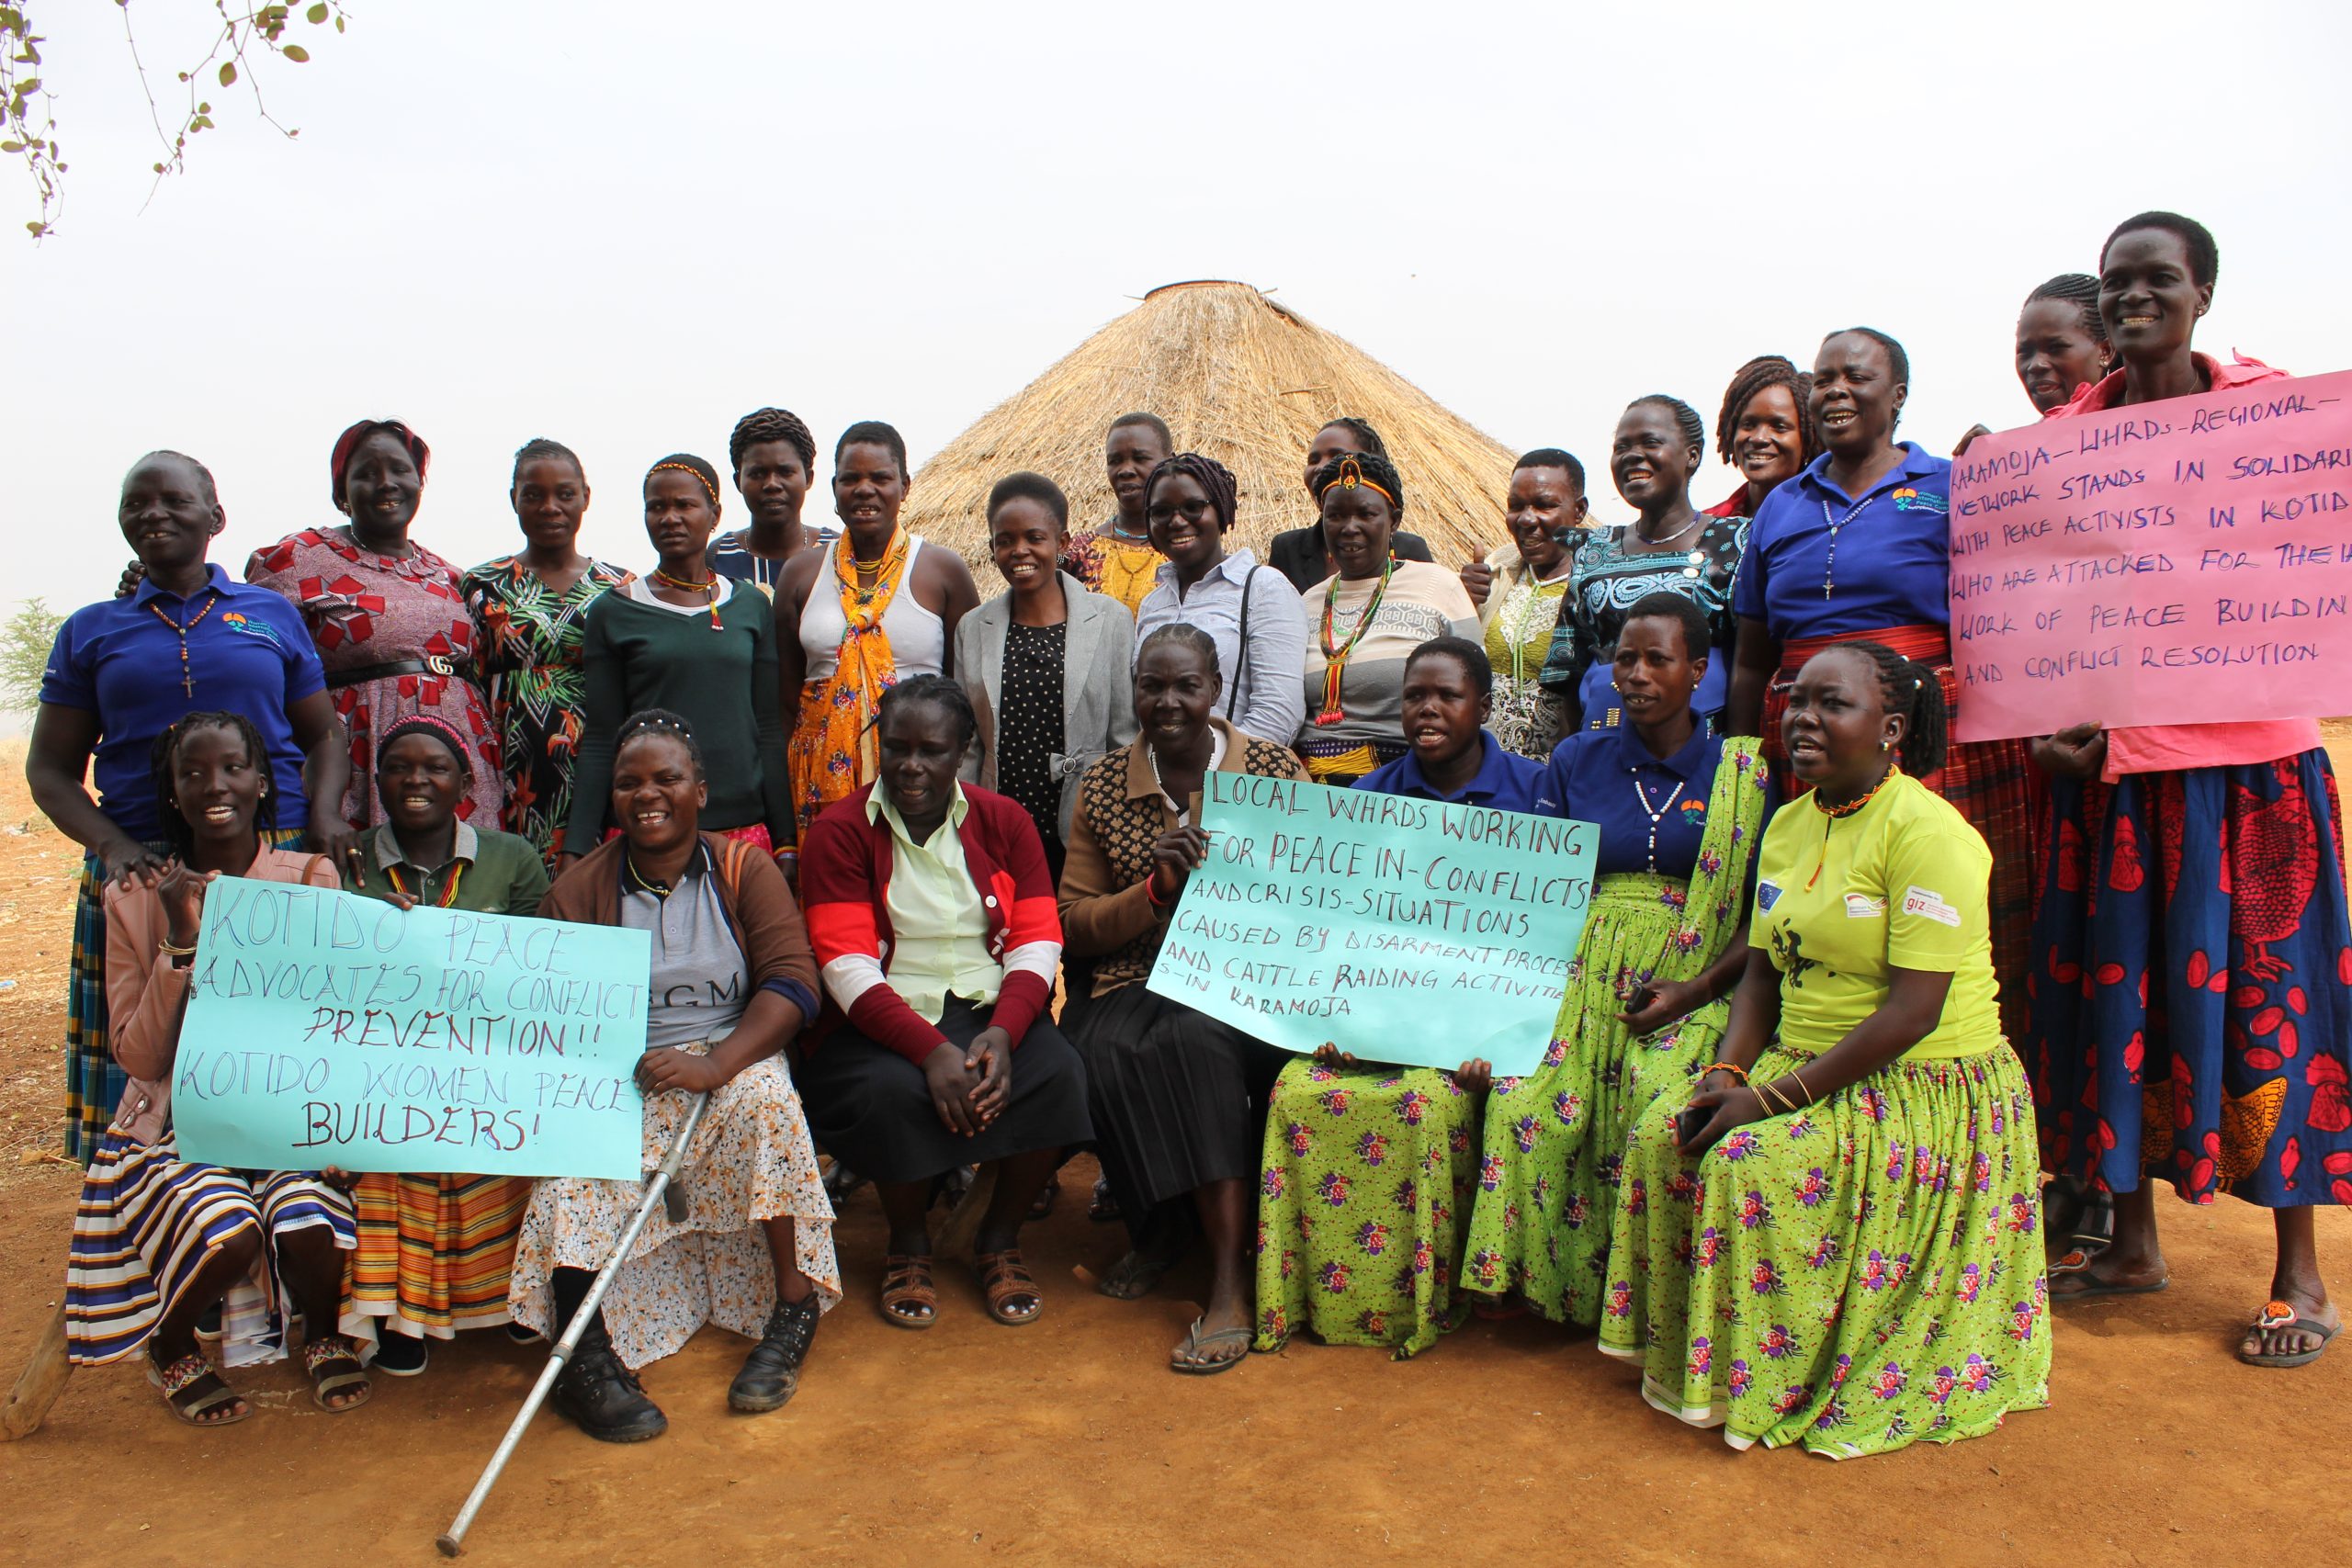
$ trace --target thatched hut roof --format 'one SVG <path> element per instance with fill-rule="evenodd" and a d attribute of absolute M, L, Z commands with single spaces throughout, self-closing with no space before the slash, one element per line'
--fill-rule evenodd
<path fill-rule="evenodd" d="M 1235 542 L 1263 554 L 1273 533 L 1311 523 L 1315 514 L 1302 484 L 1303 455 L 1315 432 L 1338 414 L 1357 414 L 1378 428 L 1407 485 L 1405 527 L 1427 538 L 1438 561 L 1451 566 L 1484 554 L 1506 536 L 1501 510 L 1514 455 L 1368 355 L 1246 284 L 1203 280 L 1169 285 L 1154 291 L 944 446 L 918 470 L 902 517 L 914 531 L 959 550 L 989 585 L 984 510 L 988 490 L 1005 474 L 1029 468 L 1055 478 L 1071 499 L 1073 528 L 1099 522 L 1115 510 L 1101 456 L 1108 423 L 1125 412 L 1149 411 L 1169 422 L 1180 450 L 1198 450 L 1224 463 L 1237 477 L 1240 500 Z"/>

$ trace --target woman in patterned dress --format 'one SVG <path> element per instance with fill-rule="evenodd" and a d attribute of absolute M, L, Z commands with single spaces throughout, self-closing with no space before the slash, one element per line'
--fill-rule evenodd
<path fill-rule="evenodd" d="M 1496 687 L 1489 727 L 1507 750 L 1540 761 L 1549 756 L 1559 728 L 1558 705 L 1541 686 L 1540 678 L 1569 584 L 1588 509 L 1583 466 L 1571 453 L 1546 447 L 1521 456 L 1511 477 L 1506 516 L 1513 542 L 1508 550 L 1462 568 L 1463 586 L 1479 608 L 1485 647 L 1495 671 Z"/>
<path fill-rule="evenodd" d="M 526 543 L 524 551 L 476 566 L 462 579 L 466 601 L 482 631 L 481 660 L 498 746 L 506 770 L 502 829 L 528 840 L 551 866 L 562 852 L 585 703 L 583 641 L 586 607 L 605 592 L 633 581 L 634 573 L 580 554 L 575 545 L 592 495 L 579 459 L 569 447 L 537 437 L 516 452 L 510 499 Z"/>
<path fill-rule="evenodd" d="M 755 1341 L 728 1392 L 732 1411 L 772 1412 L 791 1399 L 820 1315 L 841 1299 L 831 1203 L 823 1190 L 806 1120 L 782 1053 L 817 1010 L 816 969 L 799 911 L 773 860 L 749 842 L 699 830 L 707 773 L 692 731 L 679 716 L 654 708 L 629 716 L 617 734 L 609 805 L 622 834 L 590 851 L 561 876 L 539 908 L 544 918 L 648 931 L 652 944 L 647 1050 L 636 1073 L 643 1101 L 643 1167 L 658 1167 L 684 1122 L 694 1094 L 710 1095 L 677 1180 L 683 1207 L 655 1209 L 553 1387 L 555 1406 L 599 1441 L 638 1442 L 662 1434 L 667 1419 L 639 1385 L 636 1369 L 682 1349 L 699 1328 L 712 1322 Z M 529 1201 L 513 1268 L 509 1298 L 515 1320 L 555 1338 L 566 1329 L 640 1196 L 639 1182 L 566 1178 L 539 1181 Z"/>
<path fill-rule="evenodd" d="M 341 434 L 331 455 L 331 497 L 349 521 L 340 525 L 299 531 L 253 554 L 244 570 L 246 581 L 281 593 L 301 613 L 319 651 L 335 711 L 348 732 L 352 764 L 342 813 L 354 829 L 369 828 L 385 818 L 373 784 L 379 739 L 401 719 L 420 712 L 438 716 L 468 739 L 475 752 L 473 789 L 458 809 L 459 819 L 495 825 L 504 798 L 504 777 L 487 702 L 473 677 L 481 647 L 480 628 L 467 605 L 458 573 L 444 558 L 409 539 L 430 459 L 427 445 L 400 421 L 360 421 Z"/>
<path fill-rule="evenodd" d="M 1988 931 L 1989 850 L 1953 807 L 1918 782 L 1941 761 L 1946 718 L 1938 671 L 1874 643 L 1836 644 L 1804 664 L 1790 692 L 1783 739 L 1804 794 L 1773 817 L 1758 855 L 1752 945 L 1720 1052 L 1690 1096 L 1655 1100 L 1628 1137 L 1599 1336 L 1602 1351 L 1642 1364 L 1645 1398 L 1691 1425 L 1721 1427 L 1732 1447 L 1791 1445 L 1838 1459 L 1890 1451 L 1922 1438 L 1942 1444 L 1992 1431 L 2008 1412 L 2047 1404 L 2051 1349 L 2030 1095 L 2020 1062 L 2001 1033 Z"/>
<path fill-rule="evenodd" d="M 1709 735 L 1690 705 L 1709 661 L 1707 620 L 1690 599 L 1665 591 L 1635 604 L 1620 631 L 1613 675 L 1629 716 L 1618 729 L 1581 731 L 1565 739 L 1552 760 L 1538 804 L 1547 813 L 1596 824 L 1600 831 L 1589 917 L 1570 967 L 1551 1048 L 1534 1073 L 1497 1080 L 1488 1111 L 1477 1195 L 1468 1225 L 1464 1278 L 1470 1290 L 1495 1296 L 1515 1290 L 1530 1309 L 1551 1320 L 1591 1328 L 1599 1319 L 1625 1135 L 1657 1094 L 1684 1090 L 1723 1035 L 1726 998 L 1747 966 L 1747 877 L 1770 807 L 1760 742 Z"/>
<path fill-rule="evenodd" d="M 1623 715 L 1610 682 L 1616 637 L 1630 607 L 1649 593 L 1668 590 L 1690 595 L 1709 615 L 1713 653 L 1707 677 L 1693 699 L 1693 710 L 1714 729 L 1725 704 L 1735 628 L 1730 599 L 1749 529 L 1745 518 L 1714 518 L 1694 509 L 1688 490 L 1705 451 L 1705 425 L 1695 411 L 1679 400 L 1655 393 L 1634 400 L 1622 414 L 1612 443 L 1611 473 L 1619 493 L 1638 513 L 1633 524 L 1594 532 L 1577 552 L 1574 574 L 1541 679 L 1568 716 L 1567 729 L 1613 727 Z"/>

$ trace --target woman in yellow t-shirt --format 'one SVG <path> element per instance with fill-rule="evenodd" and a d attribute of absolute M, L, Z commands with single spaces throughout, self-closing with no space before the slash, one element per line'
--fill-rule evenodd
<path fill-rule="evenodd" d="M 1732 1446 L 1799 1444 L 1835 1458 L 1889 1451 L 1921 1438 L 1943 1443 L 1993 1430 L 2008 1410 L 2046 1404 L 2050 1347 L 2031 1091 L 1999 1024 L 1986 908 L 1991 855 L 1975 829 L 1913 775 L 1933 773 L 1945 750 L 1945 707 L 1935 671 L 1871 642 L 1826 649 L 1801 670 L 1782 730 L 1800 795 L 1773 818 L 1760 844 L 1748 967 L 1735 996 L 1721 1057 L 1683 1106 L 1661 1099 L 1628 1139 L 1600 1335 L 1603 1350 L 1645 1363 L 1648 1401 L 1694 1425 L 1723 1426 Z"/>

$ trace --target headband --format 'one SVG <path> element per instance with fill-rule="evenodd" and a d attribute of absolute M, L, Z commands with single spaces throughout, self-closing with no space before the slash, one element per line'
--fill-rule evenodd
<path fill-rule="evenodd" d="M 653 466 L 648 472 L 649 479 L 655 473 L 667 469 L 686 472 L 695 479 L 707 491 L 715 508 L 719 504 L 718 492 L 712 480 L 692 466 L 685 463 L 674 461 L 663 461 Z"/>
<path fill-rule="evenodd" d="M 1325 493 L 1333 487 L 1354 489 L 1361 485 L 1383 495 L 1394 509 L 1397 504 L 1396 498 L 1388 489 L 1364 474 L 1355 455 L 1345 455 L 1340 460 L 1340 471 L 1332 485 L 1325 486 Z"/>
<path fill-rule="evenodd" d="M 420 713 L 401 719 L 387 731 L 379 744 L 376 752 L 379 767 L 393 742 L 408 734 L 424 734 L 440 741 L 450 750 L 467 775 L 471 776 L 472 765 L 467 742 L 458 730 L 447 722 L 433 716 Z"/>

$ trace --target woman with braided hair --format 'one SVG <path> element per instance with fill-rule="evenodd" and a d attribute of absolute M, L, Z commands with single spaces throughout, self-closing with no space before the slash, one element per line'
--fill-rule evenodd
<path fill-rule="evenodd" d="M 1946 1443 L 1995 1430 L 2007 1412 L 2046 1404 L 2051 1352 L 2029 1085 L 1999 1023 L 1986 907 L 1991 855 L 1973 826 L 1923 783 L 1943 761 L 1947 720 L 1939 671 L 1865 639 L 1832 645 L 1807 660 L 1789 692 L 1782 739 L 1803 794 L 1772 817 L 1758 851 L 1750 949 L 1718 1055 L 1690 1094 L 1654 1100 L 1626 1141 L 1602 1297 L 1600 1348 L 1644 1367 L 1643 1395 L 1654 1405 L 1698 1427 L 1720 1427 L 1733 1447 L 1792 1445 L 1839 1459 L 1890 1451 L 1919 1439 Z"/>
<path fill-rule="evenodd" d="M 1909 361 L 1900 343 L 1878 330 L 1857 326 L 1826 337 L 1814 364 L 1810 407 L 1825 449 L 1805 469 L 1768 494 L 1753 520 L 1732 606 L 1738 626 L 1724 721 L 1731 732 L 1760 735 L 1783 798 L 1791 789 L 1779 716 L 1798 672 L 1814 654 L 1838 642 L 1868 639 L 1941 671 L 1947 709 L 1957 708 L 1960 686 L 1951 660 L 1949 493 L 1952 464 L 1894 435 L 1908 392 Z M 2041 835 L 2047 787 L 2021 739 L 1954 743 L 1938 773 L 1920 781 L 1956 807 L 1993 850 L 1990 916 L 2005 1032 L 2023 1039 L 2032 893 L 2046 848 Z"/>
<path fill-rule="evenodd" d="M 398 420 L 361 420 L 343 431 L 330 458 L 332 501 L 347 518 L 342 525 L 300 530 L 252 554 L 243 570 L 246 581 L 277 592 L 300 611 L 318 649 L 334 708 L 348 733 L 351 764 L 342 814 L 355 831 L 383 820 L 383 806 L 374 794 L 374 756 L 381 736 L 401 719 L 420 711 L 444 718 L 467 738 L 475 754 L 472 789 L 458 809 L 462 819 L 495 827 L 503 803 L 505 773 L 488 702 L 476 679 L 483 638 L 459 574 L 447 561 L 411 539 L 410 529 L 421 502 L 430 453 L 425 442 Z"/>
<path fill-rule="evenodd" d="M 803 832 L 823 808 L 875 781 L 878 761 L 875 723 L 883 692 L 919 674 L 953 675 L 956 625 L 979 604 L 976 585 L 964 561 L 951 550 L 933 548 L 901 528 L 898 520 L 910 483 L 905 440 L 889 423 L 867 420 L 852 425 L 836 443 L 832 485 L 835 509 L 845 529 L 831 549 L 804 550 L 786 561 L 775 585 L 775 623 L 794 833 Z M 797 856 L 785 838 L 788 873 Z"/>
<path fill-rule="evenodd" d="M 1694 409 L 1677 398 L 1653 393 L 1634 400 L 1622 414 L 1611 443 L 1611 473 L 1619 493 L 1638 513 L 1632 524 L 1591 532 L 1576 553 L 1573 573 L 1540 679 L 1568 719 L 1566 729 L 1615 728 L 1623 711 L 1611 680 L 1616 642 L 1630 608 L 1651 592 L 1676 592 L 1692 599 L 1708 615 L 1713 656 L 1690 706 L 1710 729 L 1717 728 L 1726 695 L 1734 621 L 1730 608 L 1733 585 L 1749 535 L 1746 517 L 1702 514 L 1691 504 L 1688 488 L 1705 453 L 1705 425 Z"/>
<path fill-rule="evenodd" d="M 2317 1258 L 2312 1206 L 2352 1203 L 2352 922 L 2347 913 L 2337 783 L 2313 719 L 2104 728 L 2095 717 L 2034 742 L 2035 756 L 2053 775 L 2046 839 L 2052 848 L 2032 932 L 2033 992 L 2027 1051 L 2035 1066 L 2045 1158 L 2054 1170 L 2115 1193 L 2113 1244 L 2052 1284 L 2058 1301 L 2163 1290 L 2170 1275 L 2157 1236 L 2154 1181 L 2168 1180 L 2183 1201 L 2204 1205 L 2222 1192 L 2273 1211 L 2276 1253 L 2267 1300 L 2245 1328 L 2236 1354 L 2250 1366 L 2298 1367 L 2316 1359 L 2342 1327 Z M 2204 226 L 2173 212 L 2144 212 L 2117 227 L 2101 253 L 2098 307 L 2120 367 L 2046 416 L 2055 420 L 2277 379 L 2286 373 L 2243 356 L 2225 362 L 2192 350 L 2193 330 L 2211 302 L 2219 248 Z"/>
<path fill-rule="evenodd" d="M 482 628 L 482 664 L 500 753 L 506 771 L 502 828 L 530 841 L 550 863 L 560 854 L 573 800 L 572 781 L 583 732 L 585 682 L 583 645 L 587 610 L 603 593 L 635 581 L 627 570 L 582 555 L 575 547 L 592 497 L 580 460 L 569 446 L 535 437 L 516 452 L 509 498 L 526 543 L 522 552 L 476 566 L 462 580 L 468 604 Z"/>
<path fill-rule="evenodd" d="M 1812 378 L 1783 355 L 1767 355 L 1751 359 L 1736 373 L 1725 393 L 1715 429 L 1716 449 L 1723 462 L 1739 468 L 1743 482 L 1725 501 L 1705 510 L 1707 515 L 1719 518 L 1752 518 L 1766 494 L 1797 473 L 1819 453 L 1819 440 L 1808 410 Z"/>
<path fill-rule="evenodd" d="M 1445 636 L 1475 640 L 1478 637 L 1477 615 L 1456 574 L 1427 561 L 1400 560 L 1391 548 L 1406 502 L 1402 479 L 1387 458 L 1367 454 L 1337 457 L 1316 470 L 1313 482 L 1336 570 L 1305 597 L 1309 626 L 1304 673 L 1306 719 L 1293 743 L 1315 782 L 1343 787 L 1402 757 L 1408 749 L 1402 731 L 1402 689 L 1409 658 L 1422 644 Z"/>
<path fill-rule="evenodd" d="M 698 816 L 703 829 L 749 840 L 778 857 L 792 842 L 777 685 L 779 660 L 769 602 L 746 584 L 711 570 L 706 547 L 720 513 L 718 472 L 707 459 L 683 453 L 662 458 L 647 472 L 643 486 L 646 529 L 659 558 L 649 574 L 597 600 L 588 613 L 585 637 L 585 722 L 571 818 L 557 874 L 603 842 L 613 827 L 610 800 L 617 733 L 628 714 L 661 708 L 684 716 L 708 764 L 709 795 Z"/>
<path fill-rule="evenodd" d="M 815 441 L 806 423 L 789 411 L 766 406 L 742 416 L 730 434 L 729 453 L 734 485 L 752 517 L 747 527 L 714 535 L 705 560 L 716 573 L 752 585 L 772 601 L 784 563 L 800 549 L 828 543 L 830 532 L 804 522 L 802 513 L 813 474 Z"/>
<path fill-rule="evenodd" d="M 2060 274 L 2034 288 L 2022 307 L 2016 329 L 2015 367 L 2019 380 L 2038 414 L 2045 417 L 2109 373 L 2115 359 L 2098 308 L 2098 279 L 2086 274 Z M 1954 449 L 1954 457 L 1962 457 L 1977 437 L 1992 432 L 1980 423 L 1967 431 Z"/>

